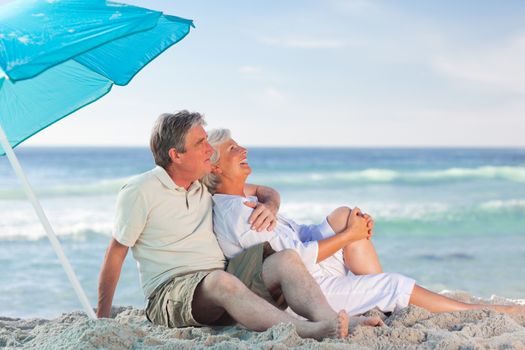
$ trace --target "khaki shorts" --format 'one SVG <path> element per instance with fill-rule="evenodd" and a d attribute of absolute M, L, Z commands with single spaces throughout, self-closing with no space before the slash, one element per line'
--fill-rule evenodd
<path fill-rule="evenodd" d="M 146 309 L 146 315 L 149 321 L 158 325 L 163 325 L 172 328 L 176 327 L 195 326 L 204 326 L 193 318 L 192 311 L 192 302 L 195 291 L 200 282 L 212 271 L 201 271 L 195 273 L 187 274 L 170 279 L 159 286 L 148 299 L 148 305 Z M 272 296 L 265 286 L 262 279 L 262 267 L 264 259 L 276 252 L 271 247 L 267 241 L 252 247 L 230 260 L 226 270 L 238 278 L 253 292 L 277 307 L 284 310 L 287 306 L 281 291 Z"/>

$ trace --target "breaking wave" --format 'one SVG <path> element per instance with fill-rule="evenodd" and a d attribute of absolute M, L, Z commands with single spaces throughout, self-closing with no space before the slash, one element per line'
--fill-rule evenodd
<path fill-rule="evenodd" d="M 104 180 L 83 184 L 70 184 L 52 185 L 44 187 L 42 186 L 34 186 L 34 189 L 37 195 L 42 198 L 65 197 L 82 197 L 89 196 L 112 195 L 116 195 L 121 187 L 125 184 L 128 178 L 120 178 L 118 179 Z M 26 195 L 20 185 L 9 189 L 0 189 L 0 199 L 7 200 L 26 199 Z"/>
<path fill-rule="evenodd" d="M 453 168 L 438 170 L 407 171 L 387 169 L 378 169 L 372 168 L 363 170 L 349 171 L 319 172 L 285 173 L 280 175 L 272 174 L 267 176 L 254 174 L 252 181 L 257 182 L 276 185 L 280 184 L 285 185 L 319 184 L 370 183 L 418 184 L 430 183 L 453 182 L 473 180 L 501 180 L 515 182 L 525 182 L 525 167 L 519 166 L 486 166 L 475 168 Z"/>
<path fill-rule="evenodd" d="M 277 175 L 274 171 L 270 174 L 256 173 L 250 178 L 250 182 L 272 186 L 288 186 L 292 187 L 317 185 L 322 186 L 339 186 L 347 184 L 427 184 L 476 180 L 500 180 L 514 182 L 525 182 L 525 167 L 501 166 L 503 167 L 486 166 L 475 168 L 451 168 L 442 170 L 424 171 L 405 171 L 386 169 L 369 169 L 352 171 L 316 172 L 302 172 L 294 173 L 288 172 Z M 35 186 L 36 195 L 44 198 L 82 196 L 116 195 L 121 187 L 129 178 L 121 178 L 95 181 L 84 184 L 68 184 L 40 186 Z M 0 188 L 0 200 L 22 199 L 26 198 L 21 186 L 14 186 L 9 188 Z"/>
<path fill-rule="evenodd" d="M 378 228 L 383 232 L 392 233 L 400 232 L 430 235 L 465 233 L 483 234 L 501 231 L 501 227 L 510 231 L 524 233 L 525 207 L 525 199 L 510 199 L 508 200 L 492 200 L 466 206 L 454 205 L 441 202 L 418 203 L 370 202 L 360 204 L 360 208 L 374 217 Z M 112 195 L 107 197 L 75 198 L 62 199 L 58 198 L 47 199 L 44 203 L 44 208 L 51 224 L 59 236 L 68 236 L 83 237 L 95 234 L 111 235 L 113 224 L 115 199 Z M 0 239 L 21 239 L 34 240 L 44 237 L 45 233 L 32 208 L 27 201 L 0 201 Z M 323 220 L 330 212 L 345 203 L 328 202 L 299 201 L 295 202 L 284 202 L 279 212 L 300 223 L 317 223 Z"/>

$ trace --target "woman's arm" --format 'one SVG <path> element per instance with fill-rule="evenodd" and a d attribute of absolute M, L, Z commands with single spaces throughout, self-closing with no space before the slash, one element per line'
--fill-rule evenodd
<path fill-rule="evenodd" d="M 328 238 L 318 241 L 319 249 L 318 248 L 317 263 L 318 263 L 331 256 L 350 243 L 356 241 L 369 238 L 371 233 L 367 218 L 362 214 L 359 208 L 354 208 L 350 213 L 347 221 L 346 228 L 340 233 Z"/>

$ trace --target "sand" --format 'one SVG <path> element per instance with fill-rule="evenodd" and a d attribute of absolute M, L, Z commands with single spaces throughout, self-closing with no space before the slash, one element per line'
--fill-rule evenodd
<path fill-rule="evenodd" d="M 435 314 L 430 313 L 423 309 L 411 306 L 387 317 L 377 311 L 370 311 L 369 315 L 381 315 L 385 321 L 385 327 L 357 327 L 351 330 L 350 336 L 343 340 L 334 340 L 330 339 L 320 342 L 310 339 L 302 339 L 296 333 L 294 327 L 288 324 L 281 324 L 261 333 L 249 331 L 241 327 L 193 328 L 170 329 L 150 324 L 145 318 L 143 311 L 129 307 L 114 308 L 112 319 L 90 320 L 81 312 L 74 312 L 63 315 L 54 320 L 36 319 L 17 319 L 0 317 L 0 348 L 15 349 L 187 349 L 201 348 L 222 349 L 286 349 L 290 348 L 311 349 L 487 349 L 525 349 L 525 315 L 507 315 L 485 310 Z M 470 302 L 525 304 L 525 300 L 516 300 L 494 297 L 488 300 L 484 300 L 460 293 L 447 293 L 451 297 Z"/>

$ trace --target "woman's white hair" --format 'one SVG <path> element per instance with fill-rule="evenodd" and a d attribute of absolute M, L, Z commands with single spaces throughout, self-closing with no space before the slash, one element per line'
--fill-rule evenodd
<path fill-rule="evenodd" d="M 219 146 L 223 143 L 231 139 L 231 131 L 228 129 L 213 129 L 208 132 L 208 141 L 210 145 L 214 148 L 214 152 L 210 159 L 212 165 L 216 165 L 220 158 Z M 207 186 L 208 190 L 211 194 L 215 194 L 216 190 L 220 183 L 220 177 L 213 173 L 209 173 L 200 180 Z"/>

